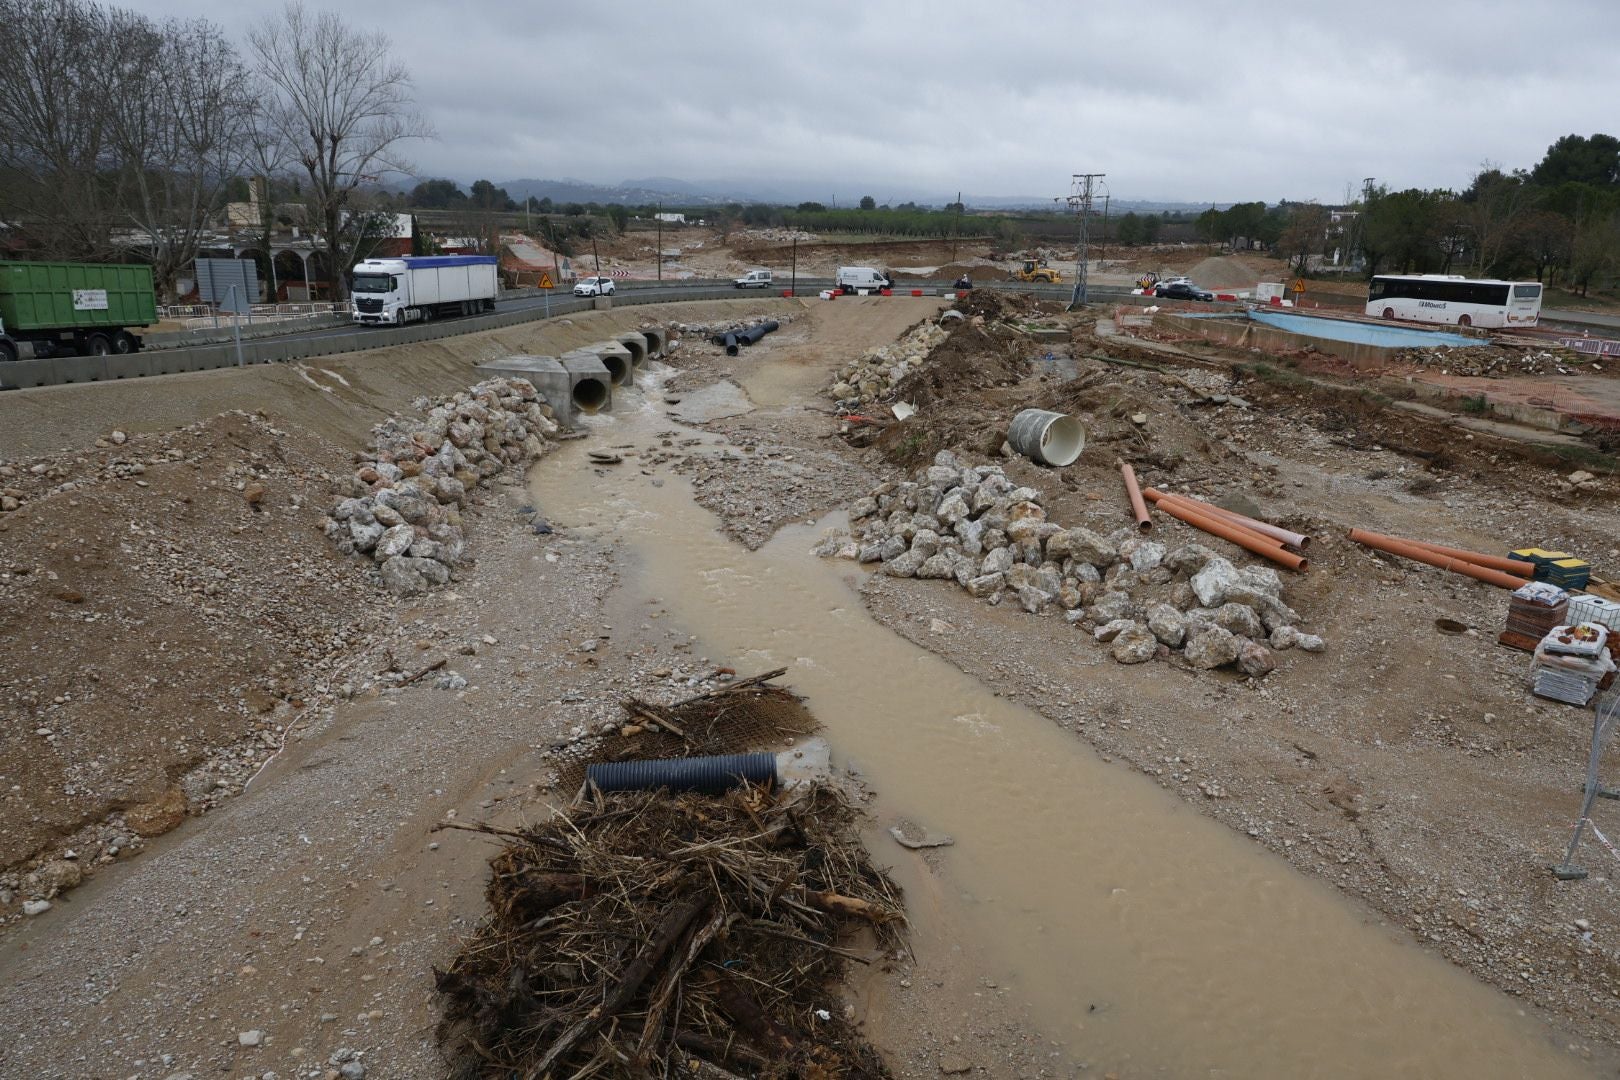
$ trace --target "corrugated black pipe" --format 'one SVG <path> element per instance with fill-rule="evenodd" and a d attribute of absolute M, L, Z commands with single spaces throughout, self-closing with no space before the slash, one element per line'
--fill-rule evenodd
<path fill-rule="evenodd" d="M 756 343 L 765 335 L 778 329 L 780 325 L 775 321 L 766 321 L 741 331 L 737 336 L 738 340 L 741 344 L 750 346 Z"/>
<path fill-rule="evenodd" d="M 727 356 L 737 356 L 739 351 L 738 335 L 733 333 L 729 333 L 724 336 L 723 342 Z"/>
<path fill-rule="evenodd" d="M 587 767 L 586 779 L 604 791 L 633 791 L 666 788 L 678 792 L 690 791 L 705 794 L 720 794 L 746 782 L 758 784 L 776 783 L 776 755 L 771 753 L 751 753 L 678 759 L 646 760 L 594 764 Z"/>

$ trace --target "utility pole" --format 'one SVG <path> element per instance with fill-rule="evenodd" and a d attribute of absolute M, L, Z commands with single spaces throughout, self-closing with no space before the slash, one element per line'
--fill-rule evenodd
<path fill-rule="evenodd" d="M 1071 210 L 1079 215 L 1075 285 L 1071 298 L 1070 309 L 1087 303 L 1087 281 L 1089 222 L 1093 203 L 1095 183 L 1106 175 L 1101 173 L 1072 174 L 1071 190 L 1065 200 Z"/>
<path fill-rule="evenodd" d="M 1111 198 L 1111 193 L 1104 192 L 1104 222 L 1099 244 L 1098 259 L 1100 269 L 1104 258 L 1107 241 L 1110 237 L 1109 228 L 1109 209 Z"/>
<path fill-rule="evenodd" d="M 958 191 L 955 206 L 955 216 L 951 255 L 951 263 L 956 263 L 960 231 L 961 219 L 964 208 L 962 200 L 962 193 Z"/>
<path fill-rule="evenodd" d="M 795 234 L 792 240 L 792 264 L 790 286 L 790 293 L 796 297 L 796 281 L 797 247 L 798 240 L 795 229 Z"/>
<path fill-rule="evenodd" d="M 657 249 L 656 253 L 657 263 L 657 281 L 662 282 L 662 228 L 663 218 L 660 202 L 655 207 L 655 219 L 657 223 Z"/>

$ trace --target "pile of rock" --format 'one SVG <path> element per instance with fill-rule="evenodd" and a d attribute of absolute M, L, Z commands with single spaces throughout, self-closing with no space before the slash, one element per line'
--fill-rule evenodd
<path fill-rule="evenodd" d="M 1580 374 L 1585 363 L 1578 353 L 1565 349 L 1501 347 L 1482 343 L 1478 345 L 1451 347 L 1411 348 L 1399 350 L 1396 354 L 1397 361 L 1414 365 L 1439 369 L 1442 374 L 1464 376 L 1502 378 L 1518 376 L 1567 375 Z"/>
<path fill-rule="evenodd" d="M 1322 638 L 1297 630 L 1298 615 L 1281 600 L 1282 580 L 1267 566 L 1238 567 L 1199 543 L 1172 550 L 1125 527 L 1108 537 L 1083 527 L 1069 528 L 1048 520 L 1040 491 L 1013 485 L 999 465 L 963 466 L 946 450 L 909 482 L 884 484 L 850 508 L 857 532 L 828 535 L 816 553 L 879 564 L 891 576 L 954 580 L 972 595 L 997 605 L 1011 598 L 1032 615 L 1062 610 L 1067 621 L 1089 631 L 1120 663 L 1139 663 L 1177 651 L 1193 668 L 1210 669 L 1236 664 L 1253 677 L 1265 676 L 1276 665 L 1272 651 L 1296 647 L 1313 652 L 1324 649 Z"/>
<path fill-rule="evenodd" d="M 852 405 L 884 400 L 891 395 L 896 384 L 924 364 L 929 354 L 949 336 L 947 325 L 924 321 L 894 343 L 869 350 L 837 373 L 830 391 L 832 397 L 840 403 Z"/>
<path fill-rule="evenodd" d="M 349 482 L 349 490 L 329 513 L 324 530 L 343 553 L 367 556 L 377 564 L 382 583 L 398 596 L 411 596 L 450 582 L 452 569 L 464 559 L 466 543 L 460 512 L 471 491 L 509 467 L 524 465 L 545 453 L 545 438 L 559 432 L 550 411 L 527 380 L 498 378 L 480 383 L 437 404 L 419 401 L 426 414 L 419 418 L 394 417 L 375 428 L 375 452 L 363 456 Z"/>

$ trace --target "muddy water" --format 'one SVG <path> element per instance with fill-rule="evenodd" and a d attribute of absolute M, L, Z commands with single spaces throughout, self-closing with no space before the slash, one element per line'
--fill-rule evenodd
<path fill-rule="evenodd" d="M 880 795 L 880 818 L 905 817 L 956 837 L 933 881 L 919 858 L 891 847 L 877 850 L 919 900 L 912 910 L 918 949 L 949 953 L 943 927 L 972 935 L 977 951 L 1005 965 L 991 976 L 1030 1004 L 1033 1021 L 1098 1075 L 1205 1077 L 1569 1077 L 1593 1075 L 1510 1000 L 1376 923 L 1374 916 L 1123 767 L 1102 761 L 1085 743 L 877 624 L 862 608 L 851 563 L 819 560 L 807 552 L 818 529 L 793 527 L 753 554 L 723 537 L 683 480 L 662 469 L 659 487 L 630 463 L 601 475 L 583 465 L 584 446 L 602 441 L 648 447 L 675 424 L 649 407 L 602 421 L 599 437 L 546 458 L 530 478 L 535 497 L 554 522 L 619 539 L 638 568 L 628 586 L 640 597 L 658 597 L 674 622 L 698 637 L 703 653 L 748 672 L 782 665 L 823 723 L 837 758 L 855 761 Z"/>

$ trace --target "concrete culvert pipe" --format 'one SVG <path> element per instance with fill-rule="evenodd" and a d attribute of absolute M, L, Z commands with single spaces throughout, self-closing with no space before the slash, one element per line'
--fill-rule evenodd
<path fill-rule="evenodd" d="M 645 339 L 648 359 L 656 359 L 661 357 L 665 349 L 666 337 L 666 331 L 655 328 L 642 331 L 642 335 Z"/>
<path fill-rule="evenodd" d="M 1061 468 L 1073 464 L 1083 451 L 1085 444 L 1085 432 L 1082 424 L 1074 416 L 1043 410 L 1028 409 L 1018 412 L 1009 427 L 1008 440 L 1014 450 L 1037 463 Z"/>
<path fill-rule="evenodd" d="M 593 378 L 585 378 L 576 382 L 572 388 L 572 402 L 577 409 L 588 414 L 595 414 L 610 401 L 610 386 L 601 380 Z"/>
<path fill-rule="evenodd" d="M 715 795 L 740 786 L 745 782 L 757 784 L 774 784 L 777 778 L 775 753 L 763 752 L 678 759 L 646 760 L 594 764 L 587 767 L 586 778 L 604 792 L 653 790 L 664 788 L 677 792 L 687 791 Z"/>
<path fill-rule="evenodd" d="M 646 338 L 642 334 L 633 332 L 618 336 L 615 340 L 630 352 L 632 369 L 639 370 L 644 366 L 648 358 L 648 346 Z"/>
<path fill-rule="evenodd" d="M 615 386 L 624 384 L 629 377 L 632 369 L 631 365 L 624 357 L 613 354 L 605 354 L 600 357 L 610 376 L 612 382 Z"/>

